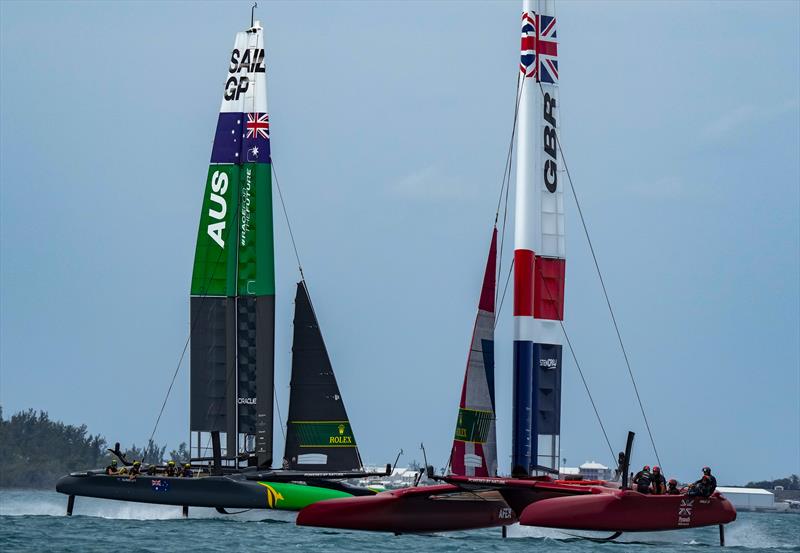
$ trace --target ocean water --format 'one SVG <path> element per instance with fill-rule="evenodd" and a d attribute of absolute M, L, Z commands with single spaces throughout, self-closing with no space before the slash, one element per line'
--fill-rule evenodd
<path fill-rule="evenodd" d="M 529 552 L 534 551 L 628 553 L 635 551 L 667 552 L 694 551 L 699 553 L 718 548 L 717 527 L 673 532 L 623 535 L 617 542 L 597 543 L 577 538 L 555 530 L 514 526 L 509 529 L 509 539 L 502 540 L 499 529 L 429 535 L 392 535 L 298 527 L 294 525 L 295 513 L 273 511 L 254 511 L 233 515 L 220 515 L 210 509 L 191 509 L 189 519 L 182 519 L 179 508 L 77 498 L 73 517 L 65 516 L 66 496 L 48 491 L 0 491 L 0 549 L 3 553 L 20 551 L 137 552 L 295 551 L 299 552 L 328 550 L 362 552 Z M 726 527 L 727 548 L 736 551 L 800 552 L 800 515 L 785 514 L 740 513 L 736 522 Z"/>

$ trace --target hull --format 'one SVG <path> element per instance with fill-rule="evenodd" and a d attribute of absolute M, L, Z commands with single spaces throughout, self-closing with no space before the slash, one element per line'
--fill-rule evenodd
<path fill-rule="evenodd" d="M 310 483 L 278 482 L 249 480 L 242 475 L 212 476 L 197 478 L 182 478 L 141 475 L 132 480 L 125 476 L 109 476 L 104 474 L 82 473 L 63 477 L 57 482 L 56 490 L 66 495 L 167 505 L 219 508 L 267 509 L 296 511 L 316 502 L 336 498 L 345 498 L 364 493 L 373 494 L 369 491 L 333 481 L 323 481 Z"/>
<path fill-rule="evenodd" d="M 499 494 L 493 491 L 476 493 L 463 491 L 454 485 L 442 485 L 383 492 L 373 496 L 338 499 L 316 503 L 300 511 L 297 520 L 297 525 L 399 533 L 421 533 L 463 530 L 501 526 L 516 523 L 516 517 Z"/>
<path fill-rule="evenodd" d="M 626 532 L 638 532 L 661 531 L 725 524 L 736 520 L 736 511 L 730 502 L 718 493 L 709 498 L 689 497 L 682 495 L 645 495 L 632 491 L 594 489 L 594 493 L 587 495 L 560 497 L 535 502 L 524 509 L 520 516 L 520 525 L 579 530 Z"/>

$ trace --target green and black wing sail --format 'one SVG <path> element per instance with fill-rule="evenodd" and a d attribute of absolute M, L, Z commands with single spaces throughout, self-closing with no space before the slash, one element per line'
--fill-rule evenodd
<path fill-rule="evenodd" d="M 275 282 L 271 184 L 271 165 L 263 34 L 257 21 L 252 28 L 237 34 L 228 69 L 207 178 L 198 233 L 191 287 L 191 386 L 190 429 L 197 433 L 197 452 L 204 454 L 202 433 L 217 431 L 225 434 L 226 457 L 233 458 L 245 450 L 256 453 L 259 466 L 269 466 L 272 459 Z"/>
<path fill-rule="evenodd" d="M 297 284 L 295 307 L 291 385 L 284 464 L 287 468 L 308 471 L 344 471 L 361 470 L 362 464 L 356 442 L 310 298 L 304 280 Z"/>

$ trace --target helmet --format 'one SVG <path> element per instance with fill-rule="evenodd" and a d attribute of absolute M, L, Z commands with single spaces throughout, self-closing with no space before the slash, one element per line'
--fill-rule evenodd
<path fill-rule="evenodd" d="M 673 486 L 677 486 L 677 480 L 673 478 L 668 481 L 669 485 Z"/>
<path fill-rule="evenodd" d="M 115 466 L 117 465 L 117 461 L 116 459 L 112 459 L 111 461 L 111 465 Z"/>
<path fill-rule="evenodd" d="M 645 465 L 643 468 L 644 471 L 648 471 L 650 470 L 650 466 L 649 465 Z"/>
<path fill-rule="evenodd" d="M 660 473 L 660 467 L 658 466 L 654 466 L 652 470 L 653 470 L 654 473 Z"/>
<path fill-rule="evenodd" d="M 170 460 L 168 463 L 168 465 L 173 466 L 171 465 L 175 465 L 175 461 L 174 460 Z"/>
<path fill-rule="evenodd" d="M 141 464 L 141 462 L 137 460 L 138 461 L 134 461 L 133 465 L 136 466 L 142 465 Z"/>
<path fill-rule="evenodd" d="M 706 466 L 702 469 L 703 474 L 709 475 L 711 474 L 711 470 L 710 467 Z"/>
<path fill-rule="evenodd" d="M 190 468 L 191 464 L 190 466 L 190 463 L 185 463 L 184 466 L 186 468 Z"/>

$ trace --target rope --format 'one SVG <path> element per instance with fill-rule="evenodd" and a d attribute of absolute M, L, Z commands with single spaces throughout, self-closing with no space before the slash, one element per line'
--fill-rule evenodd
<path fill-rule="evenodd" d="M 300 260 L 298 251 L 287 211 L 275 167 L 274 161 L 272 161 L 272 173 L 274 177 L 276 186 L 285 220 L 298 266 L 299 271 L 301 276 L 301 280 L 305 280 L 302 267 Z"/>
<path fill-rule="evenodd" d="M 515 135 L 522 92 L 524 85 L 524 79 L 520 84 L 520 78 L 518 73 L 517 90 L 513 122 L 508 151 L 502 179 L 495 219 L 495 226 L 498 220 L 501 202 L 503 201 L 503 193 L 505 189 L 505 197 L 503 217 L 500 239 L 498 261 L 497 273 L 502 275 L 502 267 L 504 244 L 507 223 L 508 205 L 514 144 Z M 498 295 L 499 289 L 495 291 L 495 306 L 498 302 Z M 495 317 L 495 328 L 496 324 L 498 314 Z"/>
<path fill-rule="evenodd" d="M 285 444 L 286 440 L 286 434 L 284 429 L 283 420 L 280 410 L 280 408 L 278 400 L 277 391 L 273 385 L 274 399 L 276 408 L 280 424 L 281 431 L 283 438 Z M 288 420 L 287 423 L 288 425 Z"/>
<path fill-rule="evenodd" d="M 510 280 L 514 264 L 514 260 L 512 259 L 507 276 L 501 299 L 497 313 L 495 319 L 495 328 L 496 328 L 503 305 L 506 294 Z"/>
<path fill-rule="evenodd" d="M 617 466 L 619 468 L 615 454 L 597 407 L 589 388 L 580 364 L 578 360 L 564 324 L 563 321 L 559 321 L 563 333 L 574 362 L 577 368 L 583 384 L 592 406 L 606 442 L 607 444 L 613 461 Z"/>
<path fill-rule="evenodd" d="M 556 140 L 564 165 L 568 180 L 590 250 L 612 321 L 631 381 L 634 389 L 638 404 L 646 426 L 650 441 L 658 463 L 663 467 L 658 452 L 651 429 L 632 370 L 628 355 L 622 339 L 621 334 L 610 300 L 593 245 L 583 213 L 568 167 L 559 137 L 556 134 Z M 544 97 L 544 91 L 540 81 L 539 88 Z"/>

